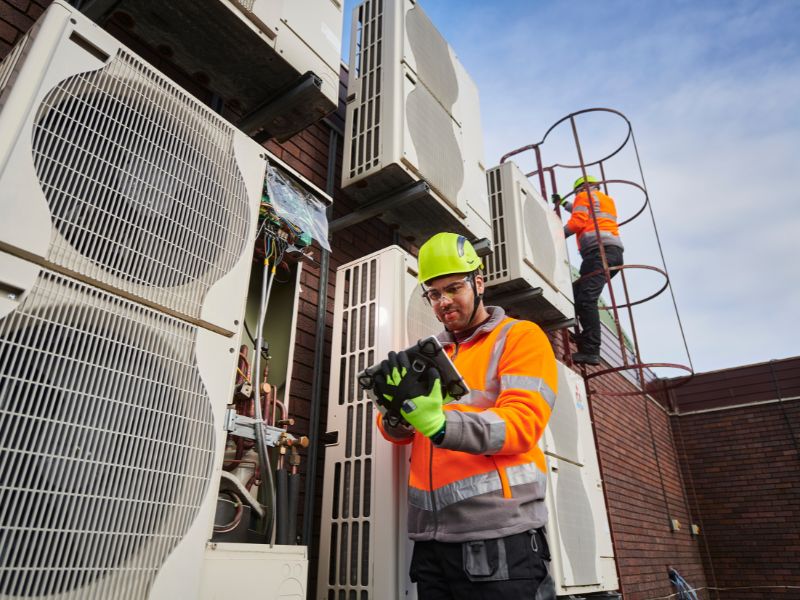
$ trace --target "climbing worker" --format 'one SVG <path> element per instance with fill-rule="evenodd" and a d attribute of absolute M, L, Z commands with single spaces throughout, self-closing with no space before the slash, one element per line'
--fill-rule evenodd
<path fill-rule="evenodd" d="M 600 365 L 601 330 L 598 301 L 606 282 L 600 250 L 602 243 L 608 267 L 620 267 L 623 263 L 623 245 L 619 235 L 615 202 L 611 197 L 600 191 L 597 179 L 591 176 L 577 178 L 572 187 L 577 193 L 573 204 L 554 194 L 553 201 L 566 209 L 572 215 L 564 227 L 565 237 L 575 234 L 582 261 L 580 269 L 580 279 L 573 284 L 574 306 L 582 330 L 576 337 L 578 351 L 571 356 L 576 364 Z M 592 216 L 592 208 L 599 232 L 599 241 Z M 610 270 L 610 277 L 614 277 L 619 270 Z M 589 201 L 589 192 L 592 198 L 592 207 Z"/>
<path fill-rule="evenodd" d="M 544 527 L 548 517 L 545 504 L 546 464 L 542 450 L 537 445 L 553 409 L 558 384 L 555 357 L 549 340 L 536 324 L 507 317 L 501 308 L 483 305 L 484 282 L 481 261 L 469 240 L 454 233 L 437 233 L 419 249 L 419 279 L 425 297 L 445 330 L 437 337 L 471 391 L 457 401 L 443 394 L 441 381 L 435 369 L 428 369 L 422 394 L 405 400 L 400 411 L 404 420 L 377 419 L 383 436 L 393 444 L 412 444 L 408 496 L 408 531 L 415 542 L 410 572 L 421 600 L 497 598 L 555 599 L 554 583 L 548 571 L 550 557 Z M 379 375 L 400 390 L 404 378 L 414 376 L 404 351 L 383 360 Z"/>

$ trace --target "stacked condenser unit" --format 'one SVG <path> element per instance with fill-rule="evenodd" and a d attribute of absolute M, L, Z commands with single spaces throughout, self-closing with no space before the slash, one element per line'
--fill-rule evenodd
<path fill-rule="evenodd" d="M 417 590 L 408 578 L 411 547 L 406 534 L 406 485 L 408 474 L 408 449 L 393 445 L 381 438 L 376 425 L 376 412 L 372 399 L 358 386 L 357 373 L 387 356 L 388 351 L 402 349 L 421 338 L 438 333 L 441 326 L 422 297 L 416 278 L 416 260 L 400 248 L 393 246 L 340 267 L 337 273 L 331 373 L 327 426 L 331 440 L 326 449 L 317 598 L 352 598 L 364 599 L 415 598 Z"/>
<path fill-rule="evenodd" d="M 261 147 L 170 81 L 81 14 L 56 0 L 0 66 L 0 388 L 0 595 L 4 598 L 211 598 L 242 583 L 242 561 L 230 559 L 238 548 L 207 549 L 213 523 L 226 433 L 223 418 L 233 388 L 238 342 L 266 161 Z M 305 587 L 305 548 L 297 548 L 293 557 L 278 559 L 270 597 L 297 597 Z M 236 557 L 254 559 L 253 549 Z"/>
<path fill-rule="evenodd" d="M 545 329 L 560 328 L 574 324 L 574 313 L 570 265 L 561 221 L 514 162 L 507 162 L 488 170 L 487 183 L 491 208 L 494 251 L 485 261 L 486 271 L 487 301 L 499 303 L 516 316 L 534 321 Z"/>
<path fill-rule="evenodd" d="M 342 18 L 342 0 L 84 0 L 80 9 L 102 25 L 144 44 L 186 73 L 203 82 L 227 107 L 227 115 L 246 133 L 285 140 L 336 109 L 339 101 Z"/>
<path fill-rule="evenodd" d="M 433 25 L 419 4 L 411 0 L 365 0 L 354 9 L 352 24 L 342 187 L 362 204 L 391 197 L 416 182 L 426 182 L 431 189 L 427 195 L 404 204 L 389 203 L 382 212 L 382 219 L 398 226 L 401 233 L 421 241 L 440 230 L 449 230 L 474 238 L 490 238 L 489 206 L 485 190 L 485 170 L 478 90 L 451 48 Z"/>
<path fill-rule="evenodd" d="M 549 516 L 547 529 L 552 558 L 551 571 L 559 596 L 579 597 L 588 594 L 619 589 L 612 543 L 588 401 L 583 380 L 580 375 L 559 362 L 558 367 L 558 394 L 553 412 L 540 444 L 547 458 L 548 470 L 546 502 Z"/>

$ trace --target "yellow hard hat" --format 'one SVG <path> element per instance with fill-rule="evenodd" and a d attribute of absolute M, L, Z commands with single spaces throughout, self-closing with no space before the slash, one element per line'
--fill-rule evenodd
<path fill-rule="evenodd" d="M 423 283 L 442 276 L 463 273 L 469 273 L 484 267 L 473 246 L 464 236 L 453 233 L 442 232 L 434 235 L 420 247 L 418 261 L 419 272 L 418 277 L 419 282 Z"/>
<path fill-rule="evenodd" d="M 573 185 L 574 190 L 585 184 L 586 183 L 595 184 L 599 181 L 591 175 L 584 177 L 580 177 L 576 179 Z"/>

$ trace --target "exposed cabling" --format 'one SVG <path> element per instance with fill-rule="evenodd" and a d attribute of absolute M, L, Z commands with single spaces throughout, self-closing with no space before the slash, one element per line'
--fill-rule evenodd
<path fill-rule="evenodd" d="M 309 202 L 301 193 L 294 199 L 292 184 L 276 170 L 269 166 L 265 181 L 254 248 L 254 261 L 262 267 L 262 276 L 256 326 L 253 332 L 245 320 L 244 329 L 252 344 L 252 350 L 244 344 L 240 347 L 236 369 L 236 383 L 233 401 L 234 418 L 247 423 L 249 434 L 245 435 L 241 429 L 230 431 L 223 468 L 218 519 L 214 533 L 237 535 L 236 541 L 257 541 L 284 544 L 295 543 L 297 506 L 299 486 L 297 468 L 301 460 L 296 445 L 307 445 L 306 437 L 298 439 L 288 433 L 287 427 L 295 423 L 288 415 L 286 405 L 278 399 L 277 388 L 268 382 L 270 357 L 269 348 L 264 336 L 270 299 L 275 282 L 285 284 L 278 271 L 291 272 L 290 263 L 310 257 L 309 247 L 315 237 L 305 229 L 315 217 L 316 207 L 299 210 Z M 259 530 L 254 532 L 248 523 L 242 524 L 246 506 L 260 518 Z M 287 470 L 283 460 L 288 451 L 291 474 Z M 278 187 L 282 205 L 278 207 L 274 201 Z M 317 233 L 320 225 L 314 222 L 313 233 Z M 298 213 L 297 224 L 292 218 Z M 252 368 L 250 362 L 251 351 L 253 356 Z M 277 451 L 277 457 L 270 454 Z"/>

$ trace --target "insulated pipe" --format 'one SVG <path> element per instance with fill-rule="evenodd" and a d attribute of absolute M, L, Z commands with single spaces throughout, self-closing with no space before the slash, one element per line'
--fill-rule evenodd
<path fill-rule="evenodd" d="M 254 399 L 256 447 L 260 463 L 262 480 L 265 473 L 269 481 L 271 498 L 271 517 L 266 536 L 271 537 L 274 532 L 275 524 L 276 494 L 271 465 L 269 458 L 263 431 L 264 417 L 262 411 L 260 399 L 261 375 L 261 354 L 264 322 L 268 303 L 268 297 L 271 290 L 272 281 L 269 277 L 269 261 L 265 258 L 263 269 L 259 311 L 257 325 L 256 342 L 253 377 L 256 383 L 253 387 Z"/>
<path fill-rule="evenodd" d="M 276 531 L 276 542 L 279 546 L 288 544 L 288 488 L 287 469 L 281 468 L 276 471 L 276 492 L 277 504 L 275 513 Z"/>
<path fill-rule="evenodd" d="M 288 530 L 287 535 L 288 539 L 287 543 L 294 546 L 297 542 L 297 515 L 300 486 L 300 477 L 298 473 L 293 472 L 288 475 L 288 511 L 287 518 Z"/>

